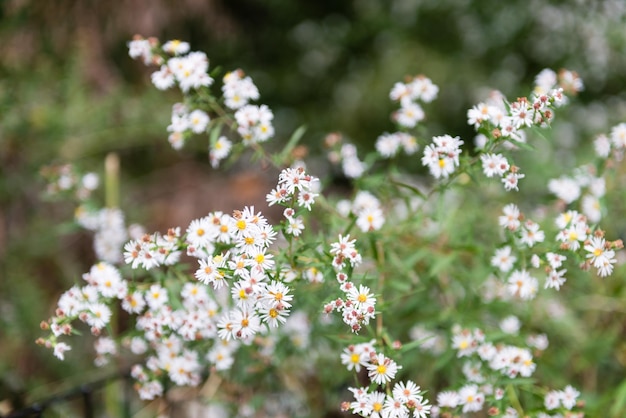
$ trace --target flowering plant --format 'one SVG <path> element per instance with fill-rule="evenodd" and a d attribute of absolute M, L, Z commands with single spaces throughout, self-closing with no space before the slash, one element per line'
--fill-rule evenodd
<path fill-rule="evenodd" d="M 389 98 L 400 106 L 391 116 L 396 132 L 380 134 L 371 153 L 360 157 L 358 148 L 337 132 L 324 138 L 330 164 L 352 184 L 350 194 L 336 195 L 324 190 L 331 180 L 308 166 L 296 147 L 305 131 L 298 128 L 277 153 L 263 147 L 275 134 L 272 109 L 255 103 L 261 94 L 251 78 L 239 69 L 223 74 L 220 95 L 214 93 L 215 76 L 204 53 L 191 51 L 187 42 L 136 38 L 129 43 L 130 56 L 158 68 L 152 75 L 153 85 L 162 90 L 179 87 L 184 99 L 173 105 L 168 140 L 175 150 L 202 135 L 208 139 L 209 163 L 215 168 L 247 156 L 277 170 L 277 184 L 266 193 L 267 206 L 282 206 L 282 216 L 272 221 L 253 205 L 227 213 L 217 210 L 161 233 L 126 227 L 123 212 L 114 205 L 98 211 L 86 193 L 99 185 L 92 173 L 82 177 L 67 167 L 46 170 L 51 180 L 50 192 L 69 192 L 81 202 L 76 218 L 80 225 L 96 232 L 95 249 L 99 261 L 83 277 L 83 281 L 61 295 L 55 315 L 41 325 L 51 333 L 38 340 L 62 360 L 71 348 L 65 337 L 78 332 L 77 322 L 85 323 L 95 339 L 96 365 L 102 366 L 123 353 L 133 354 L 132 374 L 141 399 L 161 397 L 169 386 L 200 386 L 206 379 L 223 387 L 219 401 L 233 400 L 232 415 L 247 416 L 273 409 L 268 402 L 259 402 L 255 395 L 281 392 L 276 376 L 284 378 L 284 386 L 300 396 L 278 405 L 293 416 L 302 415 L 313 388 L 289 382 L 287 376 L 317 380 L 341 399 L 336 407 L 364 417 L 450 416 L 485 410 L 490 416 L 582 416 L 584 404 L 576 387 L 568 384 L 554 390 L 535 377 L 550 343 L 542 325 L 556 310 L 555 295 L 574 280 L 602 280 L 614 272 L 622 242 L 599 227 L 608 210 L 604 198 L 612 186 L 610 179 L 626 148 L 626 123 L 595 139 L 594 161 L 546 184 L 554 199 L 538 208 L 516 200 L 515 194 L 533 173 L 514 163 L 518 154 L 535 152 L 531 135 L 549 127 L 559 110 L 584 86 L 575 72 L 543 70 L 529 96 L 510 101 L 497 91 L 467 111 L 467 122 L 477 130 L 472 150 L 467 139 L 445 134 L 426 137 L 425 107 L 438 97 L 439 87 L 422 74 L 393 85 Z M 114 318 L 129 315 L 133 325 L 119 333 Z M 470 205 L 484 208 L 479 215 L 463 209 Z M 267 385 L 254 384 L 250 376 L 262 376 Z"/>

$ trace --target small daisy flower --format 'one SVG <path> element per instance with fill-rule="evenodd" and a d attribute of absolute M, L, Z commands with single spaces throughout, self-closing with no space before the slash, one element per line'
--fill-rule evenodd
<path fill-rule="evenodd" d="M 372 358 L 370 362 L 367 366 L 368 371 L 368 375 L 373 382 L 381 385 L 386 383 L 393 379 L 400 368 L 394 361 L 380 353 Z"/>
<path fill-rule="evenodd" d="M 518 208 L 515 204 L 507 204 L 503 209 L 503 215 L 499 217 L 499 225 L 513 231 L 517 230 L 521 225 L 520 218 L 522 217 Z"/>
<path fill-rule="evenodd" d="M 60 360 L 64 360 L 64 356 L 65 352 L 71 350 L 71 346 L 63 342 L 59 342 L 54 345 L 53 353 L 55 357 L 56 357 Z"/>
<path fill-rule="evenodd" d="M 506 246 L 497 250 L 491 260 L 491 265 L 497 268 L 503 272 L 507 272 L 512 269 L 514 264 L 518 259 L 512 254 L 510 246 Z"/>
<path fill-rule="evenodd" d="M 342 364 L 346 366 L 349 371 L 354 370 L 358 373 L 362 368 L 367 366 L 369 358 L 369 353 L 361 349 L 360 350 L 358 345 L 350 345 L 342 352 L 340 357 Z"/>
<path fill-rule="evenodd" d="M 516 270 L 509 276 L 507 288 L 510 294 L 526 300 L 532 299 L 536 296 L 538 283 L 536 278 L 532 277 L 529 273 L 524 270 Z"/>
<path fill-rule="evenodd" d="M 463 413 L 472 412 L 477 412 L 482 410 L 485 399 L 485 395 L 478 390 L 478 386 L 474 384 L 470 384 L 462 387 L 458 392 L 458 395 L 460 399 L 459 405 L 463 405 L 462 409 Z"/>

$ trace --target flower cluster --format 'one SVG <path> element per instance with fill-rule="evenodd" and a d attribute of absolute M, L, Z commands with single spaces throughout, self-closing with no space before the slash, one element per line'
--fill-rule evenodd
<path fill-rule="evenodd" d="M 548 190 L 565 203 L 569 205 L 580 199 L 580 205 L 583 213 L 591 223 L 598 223 L 602 216 L 600 200 L 605 194 L 606 190 L 606 182 L 603 176 L 598 177 L 594 176 L 595 168 L 591 166 L 584 166 L 576 169 L 573 177 L 566 176 L 562 176 L 557 179 L 551 179 L 548 183 Z"/>
<path fill-rule="evenodd" d="M 501 145 L 507 149 L 512 149 L 526 142 L 524 129 L 534 126 L 546 127 L 554 117 L 554 108 L 563 105 L 566 99 L 564 92 L 564 87 L 574 94 L 582 89 L 582 85 L 575 73 L 563 71 L 558 75 L 551 70 L 544 70 L 537 76 L 535 88 L 530 98 L 522 97 L 511 103 L 507 102 L 505 97 L 500 92 L 493 92 L 489 99 L 472 107 L 467 113 L 468 124 L 473 125 L 479 134 L 476 139 L 478 148 L 486 150 L 480 156 L 484 174 L 488 177 L 499 176 L 506 191 L 518 190 L 519 180 L 525 177 L 515 165 L 509 163 L 508 159 L 500 153 L 491 152 Z"/>
<path fill-rule="evenodd" d="M 489 410 L 489 415 L 498 415 L 496 405 L 501 403 L 505 393 L 504 387 L 513 379 L 520 377 L 530 377 L 537 368 L 530 349 L 501 343 L 495 344 L 486 340 L 484 332 L 479 329 L 471 329 L 457 327 L 452 337 L 452 348 L 457 351 L 457 357 L 465 357 L 469 359 L 463 367 L 463 373 L 467 382 L 457 390 L 446 390 L 439 393 L 437 397 L 437 405 L 433 407 L 433 416 L 444 416 L 445 412 L 460 412 L 465 413 L 482 411 L 486 403 L 494 405 Z M 543 334 L 529 336 L 526 342 L 536 353 L 540 353 L 548 347 L 547 337 Z M 501 330 L 507 334 L 514 335 L 518 334 L 520 323 L 516 317 L 511 316 L 500 322 Z M 506 412 L 507 416 L 517 416 L 515 410 Z"/>
<path fill-rule="evenodd" d="M 546 278 L 544 287 L 559 290 L 566 280 L 565 274 L 568 270 L 562 267 L 569 257 L 581 259 L 580 267 L 585 270 L 592 266 L 596 269 L 599 276 L 604 277 L 611 275 L 617 261 L 615 250 L 623 248 L 622 240 L 608 241 L 604 238 L 604 232 L 589 225 L 587 217 L 577 211 L 569 210 L 558 215 L 555 221 L 558 231 L 555 236 L 555 242 L 551 248 L 534 254 L 530 257 L 530 265 L 536 269 L 543 266 Z M 499 218 L 500 226 L 511 232 L 515 250 L 524 247 L 533 248 L 535 244 L 544 242 L 545 234 L 534 221 L 524 218 L 518 207 L 513 204 L 508 204 L 503 209 L 503 214 Z M 509 276 L 507 283 L 507 288 L 510 295 L 526 299 L 535 298 L 539 282 L 527 270 L 514 270 Z M 514 249 L 508 244 L 496 250 L 490 264 L 501 272 L 508 273 L 513 269 L 518 260 Z M 565 255 L 571 252 L 571 256 Z"/>
<path fill-rule="evenodd" d="M 347 217 L 351 214 L 356 217 L 356 226 L 363 232 L 367 232 L 381 229 L 385 221 L 385 216 L 379 199 L 369 192 L 365 191 L 359 191 L 354 198 L 352 202 L 348 200 L 342 200 L 337 204 L 337 208 L 342 216 Z"/>
<path fill-rule="evenodd" d="M 286 220 L 286 224 L 284 230 L 287 234 L 295 237 L 299 236 L 305 228 L 303 217 L 296 214 L 296 205 L 309 211 L 319 194 L 315 192 L 319 190 L 319 178 L 306 174 L 303 167 L 297 167 L 293 168 L 286 168 L 280 173 L 278 184 L 271 192 L 267 194 L 266 199 L 269 205 L 279 204 L 287 207 L 283 213 Z"/>
<path fill-rule="evenodd" d="M 122 261 L 122 253 L 119 248 L 124 244 L 128 238 L 128 232 L 125 223 L 124 214 L 120 209 L 114 208 L 105 208 L 98 210 L 89 209 L 86 205 L 80 205 L 75 212 L 75 219 L 78 224 L 89 231 L 94 231 L 94 250 L 97 256 L 100 260 L 112 263 L 118 263 Z"/>
<path fill-rule="evenodd" d="M 432 143 L 426 146 L 422 159 L 422 164 L 429 168 L 430 173 L 436 178 L 448 178 L 455 170 L 459 165 L 459 156 L 461 152 L 460 147 L 464 142 L 458 137 L 452 137 L 449 135 L 437 136 L 432 138 Z"/>
<path fill-rule="evenodd" d="M 194 99 L 173 105 L 168 140 L 174 149 L 181 149 L 189 137 L 194 134 L 211 133 L 209 152 L 211 165 L 215 168 L 230 154 L 233 144 L 226 136 L 220 134 L 222 125 L 226 124 L 242 138 L 244 146 L 267 141 L 274 135 L 273 112 L 265 105 L 249 105 L 250 100 L 258 100 L 260 96 L 258 89 L 250 77 L 240 69 L 226 73 L 223 78 L 222 92 L 224 105 L 233 113 L 229 113 L 224 109 L 216 110 L 217 99 L 211 96 L 207 100 L 204 94 L 200 95 L 199 91 L 204 88 L 208 89 L 215 80 L 208 74 L 209 60 L 204 52 L 190 52 L 188 43 L 175 40 L 169 41 L 161 45 L 155 38 L 145 39 L 138 36 L 128 43 L 130 57 L 141 58 L 146 65 L 159 65 L 160 69 L 154 72 L 151 77 L 153 83 L 159 90 L 165 90 L 177 85 L 186 96 Z M 211 110 L 218 114 L 214 119 L 210 116 Z"/>
<path fill-rule="evenodd" d="M 99 176 L 93 172 L 82 174 L 71 164 L 63 164 L 61 165 L 47 166 L 41 169 L 41 175 L 48 181 L 46 192 L 49 196 L 55 196 L 66 193 L 73 194 L 76 199 L 80 201 L 84 201 L 88 199 L 94 191 L 98 188 L 100 181 Z"/>
<path fill-rule="evenodd" d="M 405 132 L 396 132 L 391 134 L 386 133 L 378 137 L 375 145 L 377 150 L 383 158 L 390 158 L 395 156 L 402 148 L 407 155 L 413 155 L 419 148 L 415 137 Z"/>
<path fill-rule="evenodd" d="M 265 105 L 258 106 L 256 105 L 245 105 L 237 110 L 234 116 L 237 123 L 237 131 L 243 139 L 243 143 L 247 145 L 254 143 L 264 142 L 271 138 L 274 134 L 274 129 L 272 124 L 273 114 L 271 110 Z"/>
<path fill-rule="evenodd" d="M 425 116 L 423 109 L 416 101 L 420 100 L 426 103 L 432 102 L 437 96 L 439 89 L 430 79 L 422 75 L 418 75 L 406 83 L 397 82 L 393 87 L 390 93 L 391 100 L 400 102 L 401 108 L 392 115 L 393 120 L 402 127 L 407 128 L 414 128 L 416 124 L 423 120 Z"/>
<path fill-rule="evenodd" d="M 198 109 L 191 111 L 182 103 L 177 103 L 173 105 L 171 116 L 171 122 L 167 129 L 170 133 L 168 140 L 174 149 L 181 149 L 184 145 L 185 139 L 192 134 L 200 134 L 205 132 L 210 121 L 210 117 L 205 111 Z"/>
<path fill-rule="evenodd" d="M 518 181 L 526 176 L 518 172 L 518 168 L 509 164 L 507 159 L 501 154 L 485 153 L 480 156 L 485 176 L 490 177 L 496 176 L 500 177 L 506 191 L 518 190 Z"/>
<path fill-rule="evenodd" d="M 250 77 L 245 75 L 242 69 L 238 69 L 224 75 L 223 80 L 224 83 L 222 87 L 225 105 L 229 108 L 234 110 L 239 109 L 248 104 L 252 100 L 258 100 L 260 96 L 258 89 Z"/>
<path fill-rule="evenodd" d="M 180 228 L 170 228 L 164 236 L 158 233 L 150 234 L 145 234 L 139 239 L 131 240 L 124 245 L 124 260 L 126 264 L 130 264 L 133 269 L 140 267 L 146 270 L 163 265 L 173 265 L 178 262 L 182 253 L 180 238 Z"/>
<path fill-rule="evenodd" d="M 63 360 L 65 352 L 72 348 L 66 343 L 59 341 L 59 337 L 72 334 L 74 329 L 72 322 L 78 319 L 89 326 L 92 334 L 98 336 L 110 322 L 112 314 L 109 304 L 114 300 L 122 300 L 127 297 L 129 290 L 129 284 L 121 275 L 118 269 L 109 263 L 101 262 L 91 267 L 89 272 L 84 274 L 83 278 L 87 284 L 81 287 L 74 286 L 62 294 L 58 302 L 55 315 L 46 322 L 42 322 L 42 328 L 51 330 L 51 334 L 47 339 L 38 339 L 39 343 L 53 349 L 56 357 Z"/>
<path fill-rule="evenodd" d="M 526 147 L 525 129 L 550 125 L 555 109 L 566 102 L 565 92 L 575 93 L 583 87 L 575 73 L 544 71 L 538 76 L 533 94 L 510 103 L 498 92 L 468 111 L 467 117 L 480 136 L 477 154 L 460 157 L 463 140 L 446 134 L 435 137 L 424 147 L 421 162 L 440 183 L 436 189 L 422 193 L 422 175 L 404 173 L 400 165 L 385 160 L 401 153 L 413 155 L 418 149 L 417 130 L 425 115 L 418 101 L 428 103 L 436 98 L 439 88 L 423 75 L 394 85 L 389 97 L 402 107 L 392 115 L 399 131 L 378 136 L 375 150 L 361 160 L 356 146 L 333 133 L 326 137 L 331 162 L 337 163 L 355 190 L 349 195 L 320 197 L 320 179 L 306 173 L 291 140 L 283 152 L 270 155 L 261 144 L 274 134 L 273 113 L 267 106 L 250 104 L 259 98 L 259 89 L 241 69 L 224 74 L 220 98 L 212 96 L 207 55 L 191 51 L 186 42 L 137 38 L 129 44 L 129 55 L 160 67 L 151 77 L 157 89 L 179 87 L 185 98 L 173 106 L 169 128 L 171 145 L 179 149 L 192 134 L 206 134 L 209 138 L 209 155 L 212 166 L 250 146 L 262 161 L 280 171 L 276 185 L 265 197 L 267 204 L 283 206 L 283 223 L 278 229 L 251 205 L 231 213 L 215 211 L 164 233 L 128 233 L 121 210 L 79 211 L 76 218 L 84 227 L 96 231 L 96 254 L 103 260 L 83 275 L 84 283 L 62 294 L 54 316 L 42 324 L 51 334 L 39 341 L 62 360 L 71 346 L 60 339 L 76 332 L 74 321 L 83 321 L 95 337 L 96 365 L 101 366 L 125 350 L 142 359 L 131 370 L 142 400 L 162 396 L 170 382 L 178 386 L 199 386 L 207 369 L 212 373 L 231 370 L 236 383 L 235 361 L 260 359 L 264 366 L 291 368 L 290 355 L 306 348 L 313 361 L 327 361 L 326 353 L 333 345 L 342 351 L 339 360 L 364 387 L 349 387 L 355 400 L 342 403 L 342 409 L 364 417 L 403 418 L 447 417 L 475 413 L 504 417 L 577 415 L 579 393 L 572 385 L 558 391 L 528 390 L 536 405 L 525 411 L 516 397 L 518 388 L 536 385 L 531 380 L 549 343 L 541 324 L 526 322 L 540 286 L 538 278 L 545 278 L 545 288 L 561 289 L 571 263 L 604 277 L 613 274 L 622 241 L 609 241 L 596 224 L 602 220 L 603 197 L 610 184 L 602 175 L 614 162 L 581 167 L 573 174 L 548 181 L 546 186 L 559 200 L 553 206 L 543 206 L 529 219 L 515 203 L 506 205 L 497 220 L 502 242 L 486 252 L 471 240 L 480 238 L 478 233 L 458 230 L 457 216 L 475 221 L 470 215 L 452 211 L 466 201 L 444 191 L 457 177 L 470 179 L 481 169 L 486 177 L 499 177 L 506 191 L 517 190 L 521 175 L 508 152 Z M 404 368 L 387 355 L 392 350 L 402 353 L 418 348 L 423 355 L 461 362 L 460 380 L 438 394 L 436 405 L 430 405 L 419 386 L 399 374 L 413 370 L 417 362 L 407 356 Z M 626 147 L 626 123 L 594 141 L 598 158 L 620 160 Z M 117 305 L 132 318 L 132 327 L 118 340 L 112 332 Z M 342 316 L 341 338 L 312 338 L 330 327 L 332 311 Z M 80 179 L 60 169 L 55 187 L 61 191 L 79 187 Z M 463 318 L 467 328 L 445 324 L 459 305 L 477 309 Z M 468 297 L 479 283 L 469 276 L 490 271 L 482 298 Z M 305 309 L 318 314 L 323 303 L 321 326 L 312 327 Z M 440 191 L 442 199 L 432 220 L 429 198 Z M 391 208 L 402 207 L 404 215 L 393 219 Z M 422 309 L 420 293 L 433 302 Z M 298 350 L 278 347 L 288 339 Z M 329 275 L 336 278 L 341 295 L 328 280 Z M 580 200 L 580 212 L 565 207 Z M 497 296 L 515 303 L 490 303 Z M 484 301 L 494 312 L 478 309 Z M 371 274 L 379 280 L 358 282 Z M 193 260 L 191 271 L 182 261 Z M 241 367 L 246 374 L 256 367 Z M 123 274 L 132 270 L 132 280 Z M 523 333 L 535 327 L 538 333 Z M 118 269 L 113 263 L 128 264 Z"/>
<path fill-rule="evenodd" d="M 376 298 L 371 292 L 369 287 L 362 285 L 356 286 L 353 282 L 349 280 L 348 274 L 343 271 L 346 267 L 352 269 L 360 264 L 362 259 L 355 247 L 355 239 L 351 240 L 349 235 L 344 237 L 340 235 L 338 242 L 332 243 L 330 253 L 333 257 L 332 265 L 337 272 L 336 278 L 340 285 L 340 288 L 344 293 L 346 297 L 337 299 L 328 303 L 324 306 L 324 311 L 327 315 L 335 310 L 342 313 L 343 320 L 350 328 L 353 332 L 358 333 L 361 329 L 363 325 L 367 325 L 375 315 Z"/>
<path fill-rule="evenodd" d="M 399 382 L 395 384 L 390 394 L 376 391 L 370 393 L 367 388 L 348 388 L 353 393 L 355 400 L 352 402 L 343 402 L 342 409 L 363 417 L 376 418 L 384 418 L 388 417 L 401 418 L 425 418 L 430 414 L 431 406 L 424 397 L 420 387 L 412 381 L 409 380 L 405 382 Z"/>
<path fill-rule="evenodd" d="M 342 403 L 342 409 L 364 417 L 371 417 L 375 418 L 384 417 L 407 418 L 411 416 L 417 418 L 424 418 L 429 414 L 432 406 L 424 396 L 419 386 L 410 381 L 396 383 L 390 393 L 386 394 L 382 392 L 369 392 L 367 387 L 349 388 L 356 399 L 352 402 L 346 402 Z M 367 371 L 368 378 L 372 384 L 388 386 L 401 368 L 395 361 L 381 353 L 376 353 L 373 340 L 368 342 L 351 345 L 345 348 L 341 355 L 341 361 L 349 371 L 353 370 L 358 373 L 363 369 Z"/>
<path fill-rule="evenodd" d="M 205 53 L 201 52 L 191 52 L 184 56 L 179 55 L 188 52 L 188 47 L 185 49 L 179 48 L 179 54 L 168 59 L 165 63 L 161 65 L 160 69 L 152 74 L 152 82 L 159 90 L 166 90 L 177 84 L 184 93 L 192 89 L 196 90 L 202 87 L 207 87 L 212 85 L 214 81 L 212 77 L 208 75 L 209 61 Z M 172 49 L 166 48 L 167 42 L 162 49 L 167 53 L 171 53 Z"/>
<path fill-rule="evenodd" d="M 580 395 L 580 392 L 570 385 L 568 385 L 562 390 L 556 390 L 550 391 L 546 394 L 544 403 L 547 410 L 556 410 L 561 408 L 570 411 L 576 406 L 577 400 Z"/>

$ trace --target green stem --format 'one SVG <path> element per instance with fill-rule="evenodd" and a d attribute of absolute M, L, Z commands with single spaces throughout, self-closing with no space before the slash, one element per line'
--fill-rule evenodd
<path fill-rule="evenodd" d="M 105 159 L 105 204 L 107 208 L 118 208 L 119 206 L 120 191 L 119 186 L 119 179 L 120 163 L 119 156 L 115 153 L 109 153 Z"/>

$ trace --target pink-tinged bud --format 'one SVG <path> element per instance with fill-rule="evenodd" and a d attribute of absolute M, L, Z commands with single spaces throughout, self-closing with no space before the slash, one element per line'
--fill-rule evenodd
<path fill-rule="evenodd" d="M 92 327 L 91 330 L 92 335 L 96 336 L 100 336 L 102 330 L 96 327 Z"/>
<path fill-rule="evenodd" d="M 41 329 L 44 330 L 49 330 L 50 326 L 49 325 L 46 321 L 41 321 L 40 326 Z"/>
<path fill-rule="evenodd" d="M 395 340 L 392 344 L 392 347 L 396 350 L 398 350 L 402 348 L 402 344 L 399 340 Z"/>

